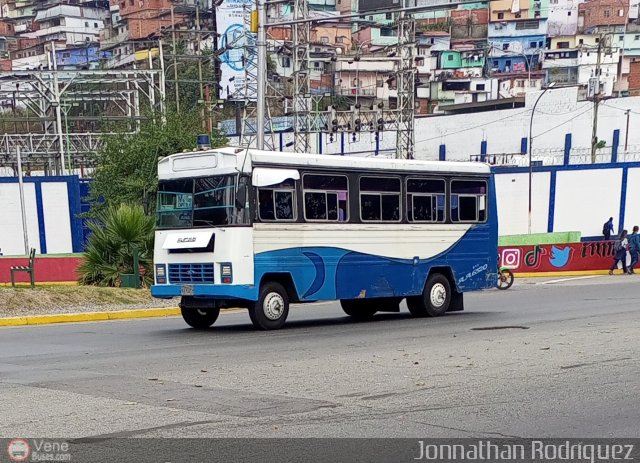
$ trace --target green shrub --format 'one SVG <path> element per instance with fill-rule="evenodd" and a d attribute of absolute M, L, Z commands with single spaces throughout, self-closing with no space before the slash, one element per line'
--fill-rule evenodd
<path fill-rule="evenodd" d="M 100 212 L 97 217 L 89 223 L 91 234 L 88 240 L 83 261 L 78 270 L 80 284 L 115 287 L 120 286 L 120 274 L 133 274 L 133 254 L 134 246 L 138 250 L 140 266 L 144 268 L 143 285 L 148 286 L 153 283 L 153 255 L 154 233 L 154 218 L 145 215 L 142 206 L 123 204 L 117 207 L 110 207 Z"/>

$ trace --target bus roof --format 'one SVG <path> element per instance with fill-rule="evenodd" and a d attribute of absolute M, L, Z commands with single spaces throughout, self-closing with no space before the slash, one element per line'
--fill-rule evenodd
<path fill-rule="evenodd" d="M 480 174 L 490 174 L 490 168 L 488 164 L 478 162 L 436 161 L 394 159 L 375 157 L 347 156 L 327 154 L 313 154 L 256 150 L 233 147 L 226 147 L 208 150 L 184 152 L 168 156 L 160 161 L 159 172 L 161 178 L 166 176 L 175 178 L 177 172 L 173 171 L 172 167 L 183 158 L 185 162 L 188 158 L 214 156 L 218 153 L 223 155 L 224 162 L 214 162 L 215 170 L 219 169 L 250 172 L 253 166 L 266 166 L 317 167 L 355 169 L 366 169 L 392 171 L 405 171 L 412 172 L 421 171 L 451 173 Z M 214 173 L 201 163 L 197 162 L 203 169 L 208 171 L 207 175 Z M 197 174 L 189 168 L 191 176 Z"/>

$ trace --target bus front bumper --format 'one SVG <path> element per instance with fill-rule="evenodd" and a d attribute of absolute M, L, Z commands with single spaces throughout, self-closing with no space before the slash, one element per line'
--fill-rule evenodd
<path fill-rule="evenodd" d="M 218 299 L 240 299 L 256 301 L 258 297 L 258 290 L 256 286 L 252 285 L 204 285 L 200 284 L 188 285 L 179 285 L 164 284 L 160 285 L 151 285 L 151 295 L 156 298 L 170 298 L 184 296 L 204 297 Z"/>

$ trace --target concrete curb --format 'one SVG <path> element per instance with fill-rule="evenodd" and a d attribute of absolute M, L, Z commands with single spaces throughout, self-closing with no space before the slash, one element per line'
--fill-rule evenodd
<path fill-rule="evenodd" d="M 105 321 L 128 319 L 168 317 L 176 316 L 180 316 L 180 309 L 176 307 L 164 308 L 141 309 L 117 311 L 93 312 L 43 315 L 39 315 L 16 317 L 10 317 L 0 318 L 0 327 L 7 326 L 42 325 L 61 323 Z"/>
<path fill-rule="evenodd" d="M 63 323 L 106 321 L 149 318 L 174 317 L 182 315 L 178 307 L 170 307 L 168 308 L 157 308 L 116 311 L 93 312 L 61 314 L 39 315 L 16 317 L 0 317 L 0 327 L 58 324 Z M 242 312 L 244 309 L 232 309 L 223 309 L 220 314 Z"/>
<path fill-rule="evenodd" d="M 525 278 L 548 277 L 563 277 L 580 276 L 603 275 L 607 275 L 610 270 L 587 270 L 583 271 L 568 271 L 546 272 L 524 272 L 514 273 L 515 278 Z M 613 273 L 621 273 L 619 271 Z"/>

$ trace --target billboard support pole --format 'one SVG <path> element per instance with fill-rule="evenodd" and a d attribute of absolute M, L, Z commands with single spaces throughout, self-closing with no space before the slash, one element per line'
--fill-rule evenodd
<path fill-rule="evenodd" d="M 258 150 L 264 150 L 265 122 L 266 81 L 267 76 L 266 37 L 266 31 L 267 23 L 266 10 L 264 0 L 257 0 L 258 24 L 258 28 L 256 45 L 257 49 L 257 79 L 256 136 L 256 146 Z"/>

